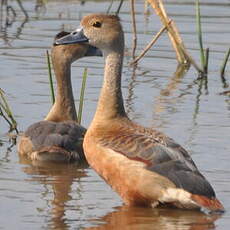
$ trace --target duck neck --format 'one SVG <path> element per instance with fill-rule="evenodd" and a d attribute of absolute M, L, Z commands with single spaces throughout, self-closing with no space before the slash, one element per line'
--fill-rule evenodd
<path fill-rule="evenodd" d="M 95 116 L 94 119 L 98 121 L 100 121 L 104 122 L 106 120 L 110 120 L 116 118 L 122 117 L 126 117 L 123 101 L 121 89 L 121 78 L 123 58 L 123 48 L 121 49 L 116 49 L 116 51 L 112 51 L 107 54 L 105 54 L 105 61 L 104 78 L 103 87 L 102 87 Z"/>
<path fill-rule="evenodd" d="M 73 94 L 71 80 L 71 62 L 67 62 L 63 60 L 60 60 L 63 58 L 58 58 L 54 56 L 52 56 L 52 61 L 55 74 L 57 83 L 57 88 L 55 102 L 50 111 L 45 119 L 45 120 L 56 121 L 56 122 L 61 121 L 70 120 L 77 121 L 76 109 L 75 107 Z"/>

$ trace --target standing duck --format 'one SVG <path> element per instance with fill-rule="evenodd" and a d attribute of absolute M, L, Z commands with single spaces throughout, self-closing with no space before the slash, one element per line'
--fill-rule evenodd
<path fill-rule="evenodd" d="M 121 78 L 124 48 L 124 35 L 120 21 L 117 16 L 97 14 L 93 14 L 84 17 L 81 22 L 81 27 L 69 35 L 57 40 L 56 44 L 82 43 L 83 42 L 94 46 L 102 50 L 105 61 L 104 80 L 100 95 L 96 112 L 92 122 L 85 136 L 83 146 L 87 160 L 90 165 L 122 198 L 127 205 L 150 206 L 155 207 L 159 205 L 164 205 L 187 209 L 198 209 L 203 208 L 213 211 L 223 211 L 224 207 L 216 197 L 215 193 L 211 185 L 199 171 L 195 164 L 186 150 L 178 144 L 171 138 L 160 132 L 154 129 L 143 127 L 131 121 L 128 117 L 125 111 L 122 97 L 121 86 Z"/>
<path fill-rule="evenodd" d="M 57 90 L 55 102 L 50 111 L 44 120 L 33 124 L 26 130 L 20 138 L 18 146 L 18 152 L 20 156 L 25 156 L 33 161 L 54 162 L 60 162 L 64 163 L 73 162 L 86 163 L 82 145 L 83 139 L 86 129 L 78 124 L 71 83 L 71 64 L 76 60 L 85 56 L 94 56 L 101 55 L 99 50 L 87 44 L 77 44 L 79 45 L 57 46 L 53 45 L 51 52 L 52 61 L 57 83 Z M 55 36 L 55 40 L 67 35 L 67 32 L 62 32 Z"/>

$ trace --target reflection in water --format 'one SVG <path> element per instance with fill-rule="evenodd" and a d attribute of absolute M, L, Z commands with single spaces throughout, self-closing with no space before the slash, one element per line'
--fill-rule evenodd
<path fill-rule="evenodd" d="M 222 87 L 224 88 L 228 88 L 229 86 L 229 85 L 226 80 L 225 76 L 222 74 L 221 77 Z"/>
<path fill-rule="evenodd" d="M 203 77 L 198 79 L 194 82 L 198 85 L 197 93 L 195 101 L 195 105 L 193 114 L 192 119 L 192 125 L 190 135 L 188 142 L 189 144 L 192 143 L 194 137 L 196 133 L 198 125 L 197 121 L 197 117 L 199 113 L 200 107 L 201 95 L 203 94 L 203 90 L 204 90 L 206 95 L 208 94 L 208 79 L 207 77 Z"/>
<path fill-rule="evenodd" d="M 0 14 L 1 28 L 1 30 L 3 26 L 2 24 L 4 20 L 2 19 L 5 19 L 5 24 L 6 28 L 7 26 L 11 26 L 12 24 L 15 20 L 16 15 L 16 11 L 14 9 L 11 5 L 8 5 L 8 1 L 6 0 L 1 0 Z"/>
<path fill-rule="evenodd" d="M 36 0 L 35 9 L 36 15 L 38 19 L 40 16 L 46 15 L 45 14 L 47 9 L 46 8 L 46 1 L 44 0 Z"/>
<path fill-rule="evenodd" d="M 197 115 L 199 114 L 200 104 L 200 100 L 202 93 L 203 85 L 206 91 L 207 90 L 206 86 L 207 78 L 203 79 L 205 78 L 202 78 L 196 81 L 199 81 L 197 82 L 198 84 L 198 88 L 195 102 L 195 106 L 193 116 L 193 120 L 194 126 L 198 124 L 197 123 L 196 121 L 197 119 Z"/>
<path fill-rule="evenodd" d="M 27 12 L 23 6 L 23 5 L 21 1 L 22 0 L 18 0 L 15 2 L 17 2 L 26 19 L 30 18 L 29 17 Z"/>
<path fill-rule="evenodd" d="M 154 110 L 154 114 L 160 113 L 164 111 L 165 109 L 164 105 L 163 105 L 165 101 L 165 96 L 171 96 L 173 92 L 177 89 L 179 83 L 180 83 L 182 78 L 184 77 L 187 72 L 189 68 L 189 66 L 185 65 L 178 65 L 176 70 L 172 77 L 169 79 L 169 83 L 167 84 L 166 88 L 161 90 L 160 95 L 161 96 L 156 97 L 155 101 Z"/>
<path fill-rule="evenodd" d="M 28 22 L 29 17 L 27 12 L 23 6 L 22 2 L 19 0 L 15 1 L 17 2 L 19 7 L 23 13 L 24 15 L 24 19 L 21 23 L 17 28 L 17 32 L 15 33 L 13 39 L 8 33 L 8 28 L 12 26 L 15 21 L 16 21 L 17 15 L 16 11 L 12 5 L 9 5 L 7 0 L 1 0 L 0 13 L 0 24 L 1 22 L 0 28 L 0 32 L 2 33 L 1 37 L 5 43 L 6 44 L 9 46 L 11 45 L 12 41 L 18 38 L 22 32 L 22 30 L 26 22 Z"/>
<path fill-rule="evenodd" d="M 17 135 L 16 135 L 13 133 L 8 133 L 8 136 L 7 141 L 3 141 L 2 142 L 0 138 L 0 147 L 4 145 L 4 142 L 7 146 L 5 152 L 0 151 L 1 155 L 0 160 L 0 165 L 2 161 L 3 162 L 7 162 L 11 161 L 9 159 L 9 155 L 12 151 L 12 149 L 16 146 L 17 140 Z"/>
<path fill-rule="evenodd" d="M 178 85 L 181 81 L 181 80 L 185 75 L 189 69 L 189 66 L 187 65 L 181 65 L 179 64 L 176 69 L 175 73 L 173 74 L 172 78 L 169 79 L 169 83 L 167 84 L 166 88 L 161 90 L 161 95 L 164 96 L 171 96 L 173 91 L 175 91 L 176 90 Z"/>
<path fill-rule="evenodd" d="M 211 214 L 209 215 L 202 212 L 197 211 L 193 211 L 173 209 L 158 209 L 144 208 L 121 206 L 123 207 L 118 207 L 116 211 L 114 211 L 99 219 L 91 220 L 91 224 L 92 223 L 99 226 L 86 228 L 84 229 L 91 230 L 116 230 L 120 229 L 124 230 L 129 229 L 144 230 L 153 229 L 158 230 L 162 229 L 173 230 L 206 230 L 216 228 L 214 223 L 220 216 L 220 214 Z M 99 223 L 103 222 L 103 224 L 97 224 Z"/>
<path fill-rule="evenodd" d="M 225 100 L 226 101 L 228 110 L 230 111 L 230 98 Z M 230 97 L 230 92 L 229 95 Z"/>
<path fill-rule="evenodd" d="M 51 210 L 49 214 L 45 213 L 45 215 L 50 216 L 51 219 L 48 222 L 48 229 L 68 229 L 68 225 L 65 218 L 67 209 L 66 207 L 68 201 L 72 200 L 71 194 L 72 185 L 74 181 L 78 181 L 78 185 L 80 185 L 80 179 L 86 176 L 86 172 L 84 170 L 85 166 L 78 167 L 78 165 L 74 164 L 59 164 L 45 163 L 37 162 L 37 165 L 34 161 L 32 166 L 29 161 L 24 158 L 20 158 L 20 163 L 25 164 L 23 171 L 27 174 L 31 176 L 31 181 L 35 181 L 41 183 L 44 187 L 46 191 L 41 194 L 42 198 L 47 201 L 47 207 L 51 206 Z M 79 199 L 81 199 L 81 189 L 82 188 L 78 187 L 76 192 Z M 51 192 L 53 195 L 53 199 L 54 200 L 50 201 L 48 196 Z M 46 210 L 40 210 L 41 212 Z M 51 190 L 49 189 L 51 185 Z"/>
<path fill-rule="evenodd" d="M 230 112 L 230 90 L 226 90 L 228 91 L 224 91 L 219 94 L 225 96 L 226 96 L 226 97 L 225 101 L 227 105 L 227 108 Z"/>

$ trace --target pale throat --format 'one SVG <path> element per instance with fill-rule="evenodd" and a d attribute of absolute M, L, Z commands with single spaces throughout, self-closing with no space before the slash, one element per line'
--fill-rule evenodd
<path fill-rule="evenodd" d="M 97 110 L 95 115 L 95 119 L 99 120 L 110 119 L 126 116 L 125 110 L 124 108 L 122 95 L 121 88 L 121 78 L 123 58 L 123 49 L 120 50 L 120 52 L 118 48 L 118 51 L 112 51 L 108 52 L 105 56 L 105 63 L 104 76 L 103 87 L 102 87 L 98 103 Z"/>

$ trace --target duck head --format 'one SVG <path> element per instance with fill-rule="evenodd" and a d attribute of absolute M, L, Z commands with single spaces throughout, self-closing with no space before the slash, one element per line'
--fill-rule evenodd
<path fill-rule="evenodd" d="M 57 45 L 83 43 L 89 44 L 98 48 L 105 52 L 112 49 L 123 49 L 124 37 L 122 28 L 119 17 L 113 15 L 95 14 L 90 15 L 86 16 L 82 19 L 80 27 L 75 30 L 69 34 L 62 37 L 56 40 L 55 43 Z"/>
<path fill-rule="evenodd" d="M 66 37 L 70 35 L 71 33 L 63 31 L 56 35 L 54 39 L 54 43 L 51 52 L 52 56 L 61 57 L 62 57 L 62 59 L 68 60 L 69 63 L 72 63 L 78 59 L 87 56 L 102 56 L 102 52 L 97 48 L 96 47 L 86 43 L 76 44 L 70 43 L 69 42 L 67 46 L 58 46 L 62 44 L 56 44 L 57 41 Z"/>

